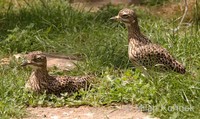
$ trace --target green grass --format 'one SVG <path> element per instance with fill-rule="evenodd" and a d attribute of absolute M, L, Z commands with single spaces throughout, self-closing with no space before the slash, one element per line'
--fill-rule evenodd
<path fill-rule="evenodd" d="M 29 77 L 31 70 L 20 68 L 20 61 L 11 61 L 10 65 L 4 66 L 0 65 L 0 118 L 21 118 L 25 116 L 26 112 L 24 111 L 27 106 L 48 106 L 57 107 L 65 105 L 90 105 L 94 106 L 105 105 L 109 105 L 113 103 L 131 103 L 131 104 L 145 107 L 144 111 L 154 108 L 152 114 L 161 118 L 199 118 L 200 104 L 200 55 L 199 51 L 200 47 L 200 33 L 198 21 L 188 27 L 184 27 L 177 33 L 171 32 L 178 24 L 169 19 L 168 21 L 154 16 L 145 11 L 138 8 L 134 8 L 137 12 L 139 16 L 140 25 L 143 32 L 151 38 L 153 42 L 158 43 L 165 47 L 185 65 L 189 73 L 185 75 L 181 75 L 173 73 L 165 73 L 161 74 L 157 73 L 152 74 L 153 80 L 142 76 L 139 70 L 134 71 L 131 64 L 128 60 L 127 51 L 127 30 L 123 24 L 114 22 L 108 19 L 119 12 L 120 7 L 106 6 L 96 13 L 85 12 L 72 9 L 68 4 L 62 1 L 53 1 L 43 5 L 38 2 L 16 9 L 3 10 L 0 13 L 0 58 L 16 53 L 27 52 L 35 50 L 41 50 L 47 52 L 56 52 L 60 54 L 83 54 L 85 57 L 85 62 L 76 69 L 68 73 L 70 75 L 79 75 L 87 73 L 91 73 L 96 74 L 97 83 L 93 84 L 93 88 L 88 91 L 81 91 L 70 97 L 66 94 L 59 98 L 53 95 L 41 95 L 37 96 L 26 92 L 24 89 L 25 80 Z M 187 108 L 191 107 L 191 111 L 176 110 L 176 106 Z M 50 73 L 57 73 L 53 71 Z"/>

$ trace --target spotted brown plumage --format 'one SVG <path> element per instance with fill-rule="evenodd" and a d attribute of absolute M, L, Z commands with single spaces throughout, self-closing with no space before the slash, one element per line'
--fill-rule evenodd
<path fill-rule="evenodd" d="M 31 66 L 33 69 L 33 73 L 32 71 L 31 75 L 25 85 L 25 88 L 38 93 L 42 93 L 46 92 L 47 93 L 51 93 L 60 95 L 60 93 L 64 93 L 67 92 L 71 94 L 72 93 L 77 91 L 82 88 L 84 89 L 88 88 L 89 84 L 93 77 L 88 75 L 86 76 L 75 77 L 71 76 L 51 76 L 48 74 L 47 67 L 47 60 L 45 56 L 40 53 L 36 52 L 32 53 L 31 53 L 28 55 L 26 57 L 27 60 L 21 65 L 24 66 Z"/>
<path fill-rule="evenodd" d="M 128 43 L 129 41 L 128 50 L 128 54 L 129 58 L 134 65 L 134 66 L 138 67 L 142 67 L 145 69 L 152 69 L 158 71 L 174 71 L 178 73 L 184 74 L 186 71 L 184 66 L 180 63 L 164 48 L 159 45 L 152 43 L 150 39 L 149 39 L 140 32 L 140 28 L 139 27 L 136 13 L 133 10 L 125 8 L 125 9 L 120 10 L 117 16 L 111 18 L 122 22 L 127 26 L 128 30 Z"/>

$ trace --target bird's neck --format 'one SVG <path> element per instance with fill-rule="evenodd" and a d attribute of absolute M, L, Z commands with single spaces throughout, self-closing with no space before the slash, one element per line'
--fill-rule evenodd
<path fill-rule="evenodd" d="M 49 76 L 46 68 L 39 68 L 34 70 L 29 78 L 29 79 L 26 84 L 26 88 L 30 89 L 36 92 L 40 92 L 44 90 L 45 90 L 46 85 L 48 85 L 48 76 Z"/>
<path fill-rule="evenodd" d="M 126 25 L 128 29 L 128 37 L 129 39 L 134 37 L 138 37 L 136 36 L 141 34 L 140 29 L 138 25 L 139 24 L 133 23 L 129 24 Z"/>
<path fill-rule="evenodd" d="M 146 44 L 151 42 L 149 39 L 144 36 L 141 32 L 137 21 L 133 22 L 135 23 L 128 24 L 126 25 L 128 29 L 128 40 L 129 42 L 132 41 L 136 44 L 139 44 L 137 45 L 142 44 Z"/>
<path fill-rule="evenodd" d="M 37 76 L 37 80 L 41 80 L 46 81 L 48 76 L 48 72 L 46 68 L 37 68 L 39 69 L 35 69 L 32 73 L 32 76 L 33 74 L 36 78 Z"/>

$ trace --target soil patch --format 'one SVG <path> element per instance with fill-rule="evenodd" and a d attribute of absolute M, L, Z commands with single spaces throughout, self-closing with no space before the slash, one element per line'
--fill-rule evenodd
<path fill-rule="evenodd" d="M 82 106 L 75 108 L 77 107 L 65 107 L 57 108 L 43 107 L 39 107 L 33 108 L 31 107 L 27 108 L 28 113 L 29 113 L 27 117 L 24 119 L 157 119 L 159 118 L 154 118 L 150 116 L 146 113 L 142 112 L 137 108 L 132 105 L 120 105 L 118 106 L 100 107 L 96 107 Z"/>

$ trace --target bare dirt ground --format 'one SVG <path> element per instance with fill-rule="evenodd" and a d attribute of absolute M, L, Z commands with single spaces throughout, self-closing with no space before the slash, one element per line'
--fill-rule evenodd
<path fill-rule="evenodd" d="M 157 119 L 159 118 L 154 118 L 150 116 L 146 113 L 142 112 L 132 105 L 119 105 L 121 106 L 97 107 L 82 106 L 75 108 L 77 107 L 70 107 L 72 108 L 66 107 L 56 108 L 44 107 L 46 108 L 42 107 L 30 108 L 32 107 L 27 108 L 27 112 L 29 113 L 25 119 Z"/>

